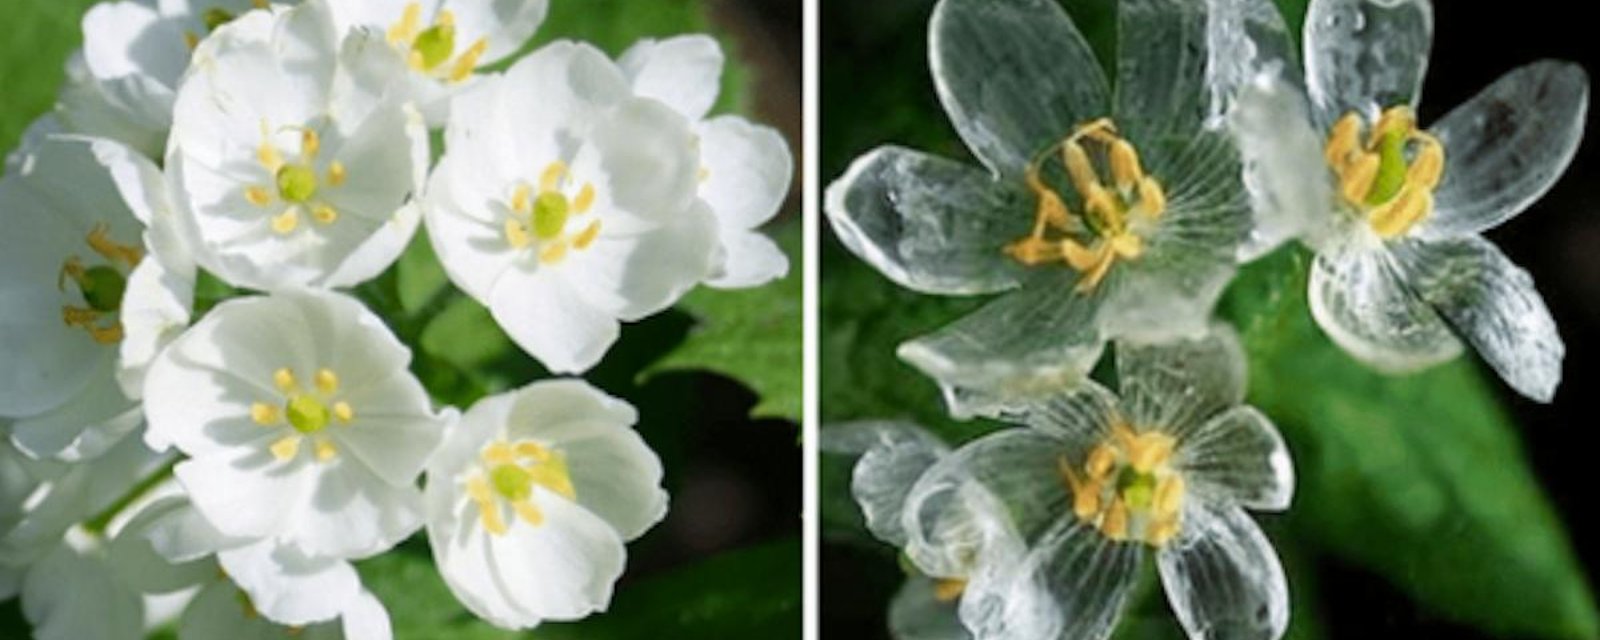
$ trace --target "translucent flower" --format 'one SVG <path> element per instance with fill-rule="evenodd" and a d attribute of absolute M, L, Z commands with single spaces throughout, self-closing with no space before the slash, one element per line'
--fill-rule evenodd
<path fill-rule="evenodd" d="M 530 628 L 545 620 L 573 620 L 605 609 L 626 561 L 624 543 L 641 535 L 666 515 L 667 495 L 661 487 L 661 462 L 632 428 L 638 413 L 629 405 L 578 380 L 540 381 L 513 392 L 487 397 L 468 410 L 429 465 L 426 490 L 428 534 L 438 568 L 458 600 L 477 615 L 503 628 Z"/>
<path fill-rule="evenodd" d="M 358 593 L 359 581 L 346 560 L 369 557 L 387 550 L 421 526 L 421 496 L 415 484 L 426 460 L 441 440 L 445 419 L 432 412 L 426 392 L 407 369 L 411 354 L 374 315 L 351 298 L 328 292 L 300 291 L 234 299 L 220 304 L 167 348 L 150 368 L 145 386 L 146 438 L 158 450 L 173 445 L 190 457 L 173 470 L 199 513 L 225 541 L 181 547 L 171 555 L 216 552 L 223 567 L 252 597 L 265 616 L 291 625 L 333 618 Z"/>
<path fill-rule="evenodd" d="M 374 46 L 361 53 L 358 74 L 366 74 L 368 80 L 396 88 L 389 99 L 414 101 L 430 125 L 442 127 L 448 116 L 450 99 L 474 81 L 476 68 L 502 60 L 519 50 L 544 20 L 549 0 L 327 0 L 340 34 L 355 28 L 367 29 L 382 35 L 385 46 Z"/>
<path fill-rule="evenodd" d="M 461 289 L 489 308 L 498 323 L 520 347 L 556 372 L 581 372 L 596 364 L 619 335 L 619 320 L 635 321 L 664 309 L 712 272 L 716 255 L 716 219 L 695 196 L 700 163 L 688 121 L 657 101 L 633 96 L 625 77 L 609 57 L 587 45 L 559 41 L 526 56 L 503 75 L 488 77 L 455 100 L 447 133 L 447 150 L 430 179 L 427 195 L 428 234 L 447 273 Z"/>
<path fill-rule="evenodd" d="M 690 120 L 699 140 L 701 160 L 699 195 L 716 215 L 725 262 L 707 285 L 723 288 L 754 287 L 784 276 L 788 270 L 787 258 L 772 240 L 754 230 L 777 215 L 789 189 L 794 164 L 786 142 L 777 131 L 729 114 L 706 118 L 720 90 L 724 56 L 717 42 L 708 36 L 692 35 L 660 40 L 643 40 L 630 47 L 618 61 L 637 94 L 660 101 Z"/>
<path fill-rule="evenodd" d="M 1048 0 L 941 0 L 930 23 L 930 53 L 936 88 L 956 130 L 986 170 L 898 147 L 882 147 L 863 156 L 827 190 L 825 206 L 834 229 L 846 246 L 892 280 L 920 292 L 942 295 L 1003 294 L 978 311 L 934 333 L 900 345 L 899 356 L 939 381 L 957 416 L 999 412 L 1026 397 L 1078 379 L 1097 361 L 1106 340 L 1126 337 L 1149 341 L 1202 334 L 1215 301 L 1235 270 L 1234 257 L 1252 221 L 1232 144 L 1221 130 L 1208 127 L 1214 83 L 1208 62 L 1208 3 L 1167 0 L 1128 0 L 1119 4 L 1118 85 L 1114 93 L 1088 45 L 1058 3 Z"/>
<path fill-rule="evenodd" d="M 1308 294 L 1313 315 L 1330 338 L 1352 355 L 1380 369 L 1403 372 L 1424 368 L 1456 357 L 1466 341 L 1516 391 L 1537 401 L 1550 401 L 1560 381 L 1564 347 L 1549 312 L 1528 275 L 1480 235 L 1525 210 L 1553 185 L 1571 160 L 1581 139 L 1588 98 L 1588 79 L 1583 70 L 1569 62 L 1541 61 L 1513 70 L 1425 130 L 1415 116 L 1432 37 L 1432 7 L 1426 0 L 1314 0 L 1309 7 L 1304 38 L 1309 113 L 1293 89 L 1301 81 L 1293 69 L 1262 77 L 1233 114 L 1235 127 L 1250 158 L 1257 201 L 1271 203 L 1261 214 L 1276 225 L 1297 229 L 1316 253 Z"/>
<path fill-rule="evenodd" d="M 428 137 L 420 116 L 404 102 L 374 99 L 370 87 L 350 79 L 327 8 L 315 1 L 290 10 L 251 12 L 218 29 L 196 53 L 193 68 L 179 87 L 165 167 L 174 194 L 186 202 L 180 220 L 200 265 L 232 285 L 268 291 L 301 286 L 336 287 L 352 285 L 373 277 L 394 261 L 414 233 L 420 214 L 410 204 L 411 195 L 420 192 L 428 164 Z M 352 33 L 343 48 L 359 50 L 378 35 L 360 31 Z"/>
<path fill-rule="evenodd" d="M 83 48 L 67 62 L 68 80 L 62 90 L 58 111 L 68 131 L 117 140 L 154 159 L 163 152 L 171 123 L 176 89 L 197 47 L 210 32 L 251 9 L 267 7 L 266 0 L 120 0 L 92 5 L 82 18 Z"/>
<path fill-rule="evenodd" d="M 14 443 L 32 456 L 76 460 L 95 457 L 142 423 L 138 408 L 117 382 L 118 354 L 125 341 L 124 309 L 139 306 L 147 294 L 144 280 L 157 261 L 148 257 L 144 212 L 127 207 L 112 176 L 96 156 L 114 143 L 47 135 L 17 157 L 16 165 L 0 183 L 0 213 L 7 231 L 0 235 L 0 286 L 6 293 L 6 303 L 0 307 L 0 360 L 8 363 L 0 377 L 0 415 L 14 419 L 9 433 Z"/>
<path fill-rule="evenodd" d="M 1221 329 L 1201 339 L 1148 347 L 1118 341 L 1116 358 L 1121 397 L 1090 381 L 1042 400 L 1017 414 L 1029 427 L 1002 430 L 965 444 L 923 477 L 907 498 L 905 525 L 908 531 L 961 530 L 951 525 L 951 498 L 974 483 L 999 502 L 992 509 L 959 513 L 1001 517 L 1028 546 L 1021 560 L 965 588 L 961 616 L 967 627 L 981 638 L 1107 638 L 1140 574 L 1140 562 L 1147 551 L 1155 554 L 1169 602 L 1190 637 L 1279 637 L 1284 631 L 1289 614 L 1285 579 L 1274 550 L 1245 510 L 1284 510 L 1290 502 L 1294 484 L 1288 452 L 1271 422 L 1254 408 L 1240 405 L 1246 388 L 1243 356 L 1232 333 Z"/>

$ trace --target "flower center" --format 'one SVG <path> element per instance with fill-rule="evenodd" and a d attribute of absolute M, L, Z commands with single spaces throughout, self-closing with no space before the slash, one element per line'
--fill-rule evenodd
<path fill-rule="evenodd" d="M 534 500 L 534 487 L 542 487 L 569 500 L 575 500 L 576 496 L 564 456 L 532 441 L 511 442 L 497 440 L 485 446 L 480 455 L 483 466 L 465 482 L 466 492 L 477 508 L 482 526 L 494 536 L 508 532 L 507 509 L 518 519 L 534 527 L 543 523 L 543 515 Z"/>
<path fill-rule="evenodd" d="M 272 428 L 286 426 L 289 430 L 270 445 L 269 450 L 278 461 L 289 461 L 297 456 L 305 439 L 312 442 L 315 461 L 326 462 L 337 457 L 337 446 L 325 431 L 331 422 L 348 426 L 354 419 L 354 411 L 350 403 L 337 399 L 340 385 L 338 376 L 329 368 L 318 369 L 314 374 L 311 388 L 304 388 L 294 373 L 288 368 L 281 368 L 274 372 L 273 383 L 280 393 L 279 400 L 253 402 L 250 411 L 252 421 L 261 426 Z"/>
<path fill-rule="evenodd" d="M 538 256 L 542 264 L 558 264 L 573 250 L 584 250 L 597 239 L 601 226 L 600 220 L 591 220 L 574 233 L 567 233 L 568 222 L 573 218 L 582 216 L 590 211 L 596 198 L 596 191 L 592 184 L 584 182 L 570 197 L 566 190 L 573 186 L 566 163 L 558 161 L 550 163 L 541 174 L 537 196 L 529 185 L 519 183 L 513 190 L 509 203 L 510 213 L 504 223 L 504 234 L 509 245 L 519 250 L 538 242 Z"/>
<path fill-rule="evenodd" d="M 1143 237 L 1166 210 L 1165 192 L 1159 181 L 1144 173 L 1136 148 L 1118 134 L 1113 120 L 1104 118 L 1079 126 L 1071 135 L 1041 153 L 1027 168 L 1025 182 L 1038 199 L 1033 230 L 1028 236 L 1005 247 L 1005 253 L 1028 267 L 1062 261 L 1081 274 L 1077 290 L 1085 293 L 1096 288 L 1116 261 L 1137 259 L 1144 251 Z M 1059 191 L 1050 185 L 1066 182 L 1083 214 L 1075 214 Z M 1109 188 L 1102 177 L 1110 178 Z"/>
<path fill-rule="evenodd" d="M 1385 239 L 1403 236 L 1432 213 L 1433 192 L 1440 182 L 1445 166 L 1444 147 L 1436 137 L 1417 129 L 1415 115 L 1409 107 L 1401 106 L 1386 110 L 1369 132 L 1364 142 L 1361 137 L 1364 121 L 1357 112 L 1346 113 L 1332 128 L 1325 147 L 1325 159 L 1337 178 L 1340 197 L 1359 212 L 1375 233 Z"/>
<path fill-rule="evenodd" d="M 64 262 L 58 276 L 58 289 L 65 291 L 67 279 L 75 282 L 85 306 L 67 305 L 62 306 L 62 318 L 65 325 L 85 330 L 95 342 L 102 344 L 118 343 L 123 337 L 123 327 L 115 316 L 119 313 L 127 284 L 126 273 L 114 265 L 121 263 L 129 271 L 136 267 L 144 255 L 142 250 L 134 246 L 120 244 L 110 238 L 108 225 L 100 223 L 92 228 L 85 240 L 90 249 L 103 258 L 107 264 L 88 266 L 76 255 L 68 257 Z"/>
<path fill-rule="evenodd" d="M 270 175 L 270 185 L 256 184 L 246 186 L 243 193 L 245 200 L 258 207 L 271 208 L 280 212 L 269 217 L 269 226 L 276 234 L 285 235 L 294 232 L 299 227 L 302 216 L 307 212 L 317 222 L 323 225 L 333 224 L 339 217 L 338 211 L 325 200 L 316 198 L 324 179 L 329 187 L 341 187 L 349 177 L 342 163 L 336 160 L 327 163 L 324 175 L 320 178 L 317 171 L 317 158 L 320 152 L 320 136 L 312 129 L 305 127 L 294 127 L 301 132 L 297 163 L 285 161 L 282 153 L 272 140 L 271 128 L 264 119 L 261 124 L 261 143 L 257 146 L 256 161 Z"/>
<path fill-rule="evenodd" d="M 1058 462 L 1059 471 L 1073 494 L 1073 515 L 1098 529 L 1113 541 L 1140 540 L 1153 547 L 1162 547 L 1179 533 L 1185 487 L 1184 478 L 1169 464 L 1177 442 L 1169 435 L 1157 432 L 1136 433 L 1126 425 L 1118 424 L 1106 440 L 1095 447 L 1080 468 L 1063 456 Z"/>
<path fill-rule="evenodd" d="M 432 24 L 424 28 L 422 21 L 422 5 L 416 1 L 406 6 L 399 20 L 390 27 L 386 35 L 391 44 L 405 53 L 408 67 L 431 77 L 453 83 L 463 81 L 471 75 L 488 46 L 488 39 L 481 37 L 452 59 L 456 52 L 457 34 L 453 13 L 446 8 L 438 11 Z"/>

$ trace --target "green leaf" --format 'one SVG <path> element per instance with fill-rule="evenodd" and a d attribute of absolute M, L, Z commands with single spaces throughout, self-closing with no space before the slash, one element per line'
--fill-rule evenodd
<path fill-rule="evenodd" d="M 752 412 L 756 417 L 779 417 L 798 422 L 802 414 L 802 312 L 800 261 L 800 225 L 790 221 L 771 231 L 789 259 L 791 267 L 786 278 L 754 289 L 722 290 L 700 287 L 683 298 L 678 307 L 696 318 L 698 323 L 684 342 L 639 375 L 644 378 L 674 370 L 707 370 L 723 374 L 741 381 L 752 388 L 760 397 Z"/>
<path fill-rule="evenodd" d="M 16 147 L 22 133 L 35 118 L 51 110 L 56 100 L 56 89 L 65 77 L 64 66 L 67 56 L 81 41 L 80 17 L 93 0 L 67 0 L 58 2 L 34 2 L 6 3 L 5 14 L 6 37 L 0 40 L 0 85 L 4 90 L 0 97 L 0 149 L 8 153 Z"/>
<path fill-rule="evenodd" d="M 1384 376 L 1354 361 L 1322 334 L 1308 314 L 1305 292 L 1308 256 L 1291 247 L 1246 268 L 1224 301 L 1223 311 L 1241 330 L 1250 359 L 1250 401 L 1274 418 L 1287 439 L 1296 462 L 1299 490 L 1289 516 L 1296 535 L 1388 579 L 1419 601 L 1452 618 L 1495 633 L 1521 637 L 1592 638 L 1600 634 L 1593 596 L 1561 525 L 1529 467 L 1514 425 L 1495 398 L 1494 387 L 1470 356 L 1409 376 Z"/>

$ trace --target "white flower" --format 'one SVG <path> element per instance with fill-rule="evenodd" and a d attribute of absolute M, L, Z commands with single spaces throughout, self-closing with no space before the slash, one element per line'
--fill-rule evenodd
<path fill-rule="evenodd" d="M 61 93 L 59 113 L 68 131 L 117 140 L 154 159 L 165 149 L 177 84 L 190 63 L 191 54 L 208 33 L 251 9 L 267 7 L 265 0 L 120 0 L 95 4 L 82 18 L 83 48 L 68 61 L 68 80 Z"/>
<path fill-rule="evenodd" d="M 414 232 L 420 214 L 408 202 L 422 187 L 428 160 L 428 143 L 421 119 L 407 104 L 373 98 L 363 84 L 352 81 L 336 50 L 339 44 L 325 6 L 315 2 L 290 10 L 251 12 L 218 29 L 196 53 L 193 68 L 179 87 L 165 167 L 174 197 L 184 201 L 179 217 L 197 263 L 232 285 L 267 291 L 300 286 L 337 287 L 353 285 L 373 277 L 394 261 Z M 354 32 L 343 45 L 358 50 L 373 34 Z"/>
<path fill-rule="evenodd" d="M 429 180 L 426 216 L 430 240 L 453 282 L 486 306 L 515 342 L 554 372 L 583 372 L 598 362 L 619 334 L 619 320 L 635 321 L 664 309 L 711 272 L 716 251 L 716 219 L 695 196 L 699 163 L 692 132 L 684 118 L 656 101 L 633 96 L 624 76 L 606 55 L 587 45 L 559 41 L 530 54 L 501 76 L 488 77 L 455 100 L 447 133 L 447 152 Z"/>
<path fill-rule="evenodd" d="M 430 125 L 443 126 L 448 116 L 451 98 L 474 82 L 476 68 L 502 60 L 519 50 L 543 21 L 548 8 L 548 0 L 327 0 L 340 33 L 359 27 L 381 35 L 384 46 L 373 46 L 362 52 L 357 71 L 373 82 L 393 87 L 392 99 L 403 99 L 416 103 Z"/>
<path fill-rule="evenodd" d="M 61 544 L 65 534 L 76 525 L 97 517 L 114 505 L 134 487 L 166 465 L 171 458 L 149 450 L 138 437 L 124 437 L 91 463 L 69 464 L 54 460 L 34 460 L 19 452 L 4 455 L 6 471 L 0 475 L 7 483 L 5 513 L 0 519 L 0 565 L 23 566 L 32 564 Z"/>
<path fill-rule="evenodd" d="M 172 444 L 190 457 L 174 469 L 197 511 L 224 541 L 187 546 L 188 554 L 218 551 L 219 561 L 267 616 L 291 625 L 334 617 L 358 592 L 359 583 L 346 560 L 369 557 L 388 549 L 421 526 L 421 503 L 415 480 L 442 436 L 444 420 L 432 411 L 425 391 L 407 369 L 410 353 L 372 313 L 350 298 L 330 292 L 301 291 L 230 300 L 216 307 L 157 357 L 146 378 L 145 409 L 150 425 L 145 438 L 158 449 Z M 292 588 L 295 580 L 319 580 L 317 588 Z M 183 545 L 168 556 L 183 557 Z"/>
<path fill-rule="evenodd" d="M 280 640 L 288 636 L 300 640 L 387 640 L 393 636 L 387 613 L 380 602 L 369 592 L 363 591 L 342 612 L 338 621 L 325 622 L 302 627 L 286 627 L 261 616 L 248 595 L 225 580 L 216 580 L 202 589 L 184 612 L 178 627 L 178 640 L 211 640 L 222 638 L 233 640 Z"/>
<path fill-rule="evenodd" d="M 1118 341 L 1116 359 L 1120 398 L 1091 381 L 1041 400 L 1018 414 L 1028 427 L 1002 430 L 965 444 L 920 479 L 907 498 L 904 523 L 908 532 L 959 530 L 975 516 L 1001 516 L 1029 547 L 1020 561 L 967 586 L 960 616 L 979 638 L 1108 638 L 1139 576 L 1144 552 L 1155 552 L 1169 602 L 1190 637 L 1280 637 L 1288 622 L 1287 584 L 1275 552 L 1244 509 L 1280 511 L 1288 507 L 1294 488 L 1288 450 L 1270 421 L 1254 408 L 1241 405 L 1245 390 L 1244 357 L 1233 334 L 1221 326 L 1203 339 L 1148 347 Z M 965 495 L 972 485 L 1000 502 L 993 509 L 975 510 L 950 498 Z"/>
<path fill-rule="evenodd" d="M 119 386 L 116 377 L 119 343 L 124 342 L 123 308 L 137 306 L 145 294 L 138 273 L 156 263 L 147 254 L 143 213 L 124 204 L 115 181 L 96 155 L 115 144 L 48 135 L 17 156 L 15 166 L 0 183 L 0 217 L 7 231 L 0 235 L 0 288 L 5 291 L 6 303 L 0 306 L 0 360 L 8 363 L 0 377 L 0 415 L 14 419 L 10 434 L 14 443 L 34 457 L 57 457 L 74 460 L 95 457 L 141 423 L 140 411 Z"/>
<path fill-rule="evenodd" d="M 1547 307 L 1527 274 L 1480 235 L 1524 211 L 1554 184 L 1574 156 L 1582 136 L 1589 90 L 1585 71 L 1570 63 L 1543 61 L 1515 69 L 1424 131 L 1415 116 L 1432 37 L 1432 9 L 1427 0 L 1312 0 L 1303 39 L 1309 111 L 1292 89 L 1301 81 L 1294 69 L 1263 76 L 1241 100 L 1232 121 L 1253 169 L 1250 184 L 1267 225 L 1297 231 L 1317 253 L 1308 286 L 1311 311 L 1324 332 L 1350 354 L 1384 371 L 1413 371 L 1455 358 L 1467 342 L 1515 391 L 1548 403 L 1559 384 L 1565 348 Z"/>
<path fill-rule="evenodd" d="M 638 417 L 633 407 L 575 379 L 537 382 L 516 391 L 487 398 L 470 408 L 429 466 L 426 491 L 428 534 L 438 568 L 459 600 L 476 614 L 503 628 L 529 628 L 545 620 L 573 620 L 604 609 L 625 563 L 624 543 L 643 534 L 665 515 L 667 504 L 660 461 L 632 428 Z"/>
<path fill-rule="evenodd" d="M 1115 91 L 1073 21 L 1054 0 L 941 0 L 930 22 L 930 57 L 935 86 L 952 123 L 982 168 L 899 147 L 883 146 L 861 157 L 827 190 L 824 209 L 844 245 L 896 283 L 923 293 L 958 296 L 1001 294 L 984 307 L 929 335 L 901 344 L 898 355 L 940 383 L 952 413 L 960 417 L 1001 412 L 1037 395 L 1084 378 L 1111 339 L 1157 341 L 1203 334 L 1216 301 L 1234 273 L 1237 248 L 1247 239 L 1251 216 L 1232 141 L 1209 121 L 1217 88 L 1236 80 L 1212 75 L 1209 3 L 1180 0 L 1125 0 L 1119 4 Z"/>
<path fill-rule="evenodd" d="M 754 230 L 778 214 L 789 189 L 794 164 L 786 142 L 776 130 L 730 115 L 706 118 L 720 90 L 724 56 L 715 39 L 695 34 L 664 40 L 642 40 L 631 47 L 618 59 L 636 94 L 661 101 L 691 121 L 700 143 L 701 163 L 699 197 L 708 204 L 718 220 L 718 234 L 726 260 L 707 285 L 724 288 L 754 287 L 784 276 L 788 270 L 787 258 L 770 239 Z"/>

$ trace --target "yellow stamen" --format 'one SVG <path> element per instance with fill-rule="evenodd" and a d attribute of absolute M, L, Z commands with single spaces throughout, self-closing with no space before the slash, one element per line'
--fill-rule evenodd
<path fill-rule="evenodd" d="M 512 507 L 519 518 L 531 525 L 538 526 L 542 524 L 543 518 L 541 511 L 531 502 L 523 500 L 511 502 Z"/>
<path fill-rule="evenodd" d="M 1373 209 L 1369 215 L 1368 220 L 1374 232 L 1380 237 L 1386 239 L 1398 237 L 1402 235 L 1431 213 L 1433 202 L 1431 191 L 1421 188 L 1406 188 L 1397 198 L 1385 205 Z"/>
<path fill-rule="evenodd" d="M 316 157 L 320 149 L 320 136 L 314 131 L 308 128 L 301 131 L 301 152 L 302 159 L 308 162 Z"/>
<path fill-rule="evenodd" d="M 488 464 L 493 465 L 515 464 L 516 453 L 513 447 L 504 442 L 494 442 L 484 448 L 481 454 L 481 458 Z"/>
<path fill-rule="evenodd" d="M 288 368 L 280 368 L 275 371 L 273 375 L 273 380 L 275 385 L 281 392 L 288 393 L 297 390 L 298 384 L 294 375 Z"/>
<path fill-rule="evenodd" d="M 331 394 L 336 393 L 339 387 L 339 378 L 331 369 L 323 368 L 317 371 L 314 375 L 314 383 L 317 389 L 324 394 Z"/>
<path fill-rule="evenodd" d="M 541 192 L 558 192 L 562 178 L 567 174 L 567 167 L 565 163 L 560 161 L 555 161 L 546 166 L 541 175 L 539 181 L 539 188 Z"/>
<path fill-rule="evenodd" d="M 1129 515 L 1127 507 L 1120 498 L 1115 498 L 1106 513 L 1101 528 L 1104 534 L 1113 541 L 1125 541 L 1128 536 L 1128 523 Z"/>
<path fill-rule="evenodd" d="M 1130 190 L 1145 177 L 1138 154 L 1134 147 L 1125 140 L 1117 139 L 1109 145 L 1111 167 L 1113 179 L 1118 189 L 1124 191 Z"/>
<path fill-rule="evenodd" d="M 593 205 L 596 197 L 596 192 L 592 184 L 585 183 L 580 189 L 573 201 L 573 210 L 578 214 L 586 213 Z"/>
<path fill-rule="evenodd" d="M 1170 475 L 1158 482 L 1152 509 L 1156 514 L 1163 516 L 1178 514 L 1185 491 L 1185 482 L 1180 475 Z"/>
<path fill-rule="evenodd" d="M 390 43 L 397 45 L 409 45 L 416 35 L 420 26 L 422 6 L 418 2 L 411 2 L 404 8 L 401 19 L 390 28 L 387 35 Z"/>
<path fill-rule="evenodd" d="M 283 235 L 291 233 L 298 227 L 299 221 L 299 216 L 298 207 L 290 206 L 281 213 L 270 218 L 270 228 L 276 233 Z"/>
<path fill-rule="evenodd" d="M 352 406 L 343 400 L 334 404 L 333 409 L 333 414 L 338 421 L 344 424 L 350 424 L 354 419 L 354 414 Z"/>
<path fill-rule="evenodd" d="M 279 461 L 286 461 L 295 457 L 298 453 L 302 438 L 297 435 L 289 435 L 278 440 L 270 446 L 270 450 L 273 456 Z"/>
<path fill-rule="evenodd" d="M 272 196 L 270 190 L 257 184 L 246 188 L 244 194 L 247 201 L 256 206 L 268 206 L 272 201 Z"/>
<path fill-rule="evenodd" d="M 504 234 L 509 244 L 516 249 L 521 249 L 530 245 L 533 240 L 532 236 L 522 221 L 514 219 L 507 219 L 504 224 Z"/>
<path fill-rule="evenodd" d="M 580 250 L 585 249 L 593 243 L 597 237 L 601 229 L 601 221 L 595 220 L 588 225 L 574 238 L 573 243 L 574 247 Z"/>
<path fill-rule="evenodd" d="M 519 183 L 513 192 L 511 200 L 511 209 L 515 212 L 524 216 L 531 215 L 531 189 L 528 185 Z"/>
<path fill-rule="evenodd" d="M 449 81 L 458 83 L 467 79 L 477 67 L 478 61 L 487 49 L 488 43 L 486 38 L 478 38 L 455 62 L 453 68 L 448 77 Z"/>
<path fill-rule="evenodd" d="M 340 161 L 332 161 L 328 166 L 326 179 L 330 185 L 335 187 L 343 185 L 347 179 L 347 174 L 345 166 Z"/>
<path fill-rule="evenodd" d="M 268 426 L 276 424 L 281 418 L 281 414 L 278 407 L 264 403 L 256 402 L 251 405 L 251 417 L 252 421 L 259 425 Z"/>
<path fill-rule="evenodd" d="M 1154 178 L 1146 177 L 1138 181 L 1139 206 L 1138 210 L 1152 219 L 1160 217 L 1167 209 L 1167 201 L 1164 189 Z"/>
<path fill-rule="evenodd" d="M 1381 164 L 1379 155 L 1371 153 L 1361 153 L 1349 161 L 1348 168 L 1341 181 L 1340 193 L 1348 202 L 1363 202 L 1375 183 Z"/>
<path fill-rule="evenodd" d="M 465 490 L 469 497 L 476 505 L 479 511 L 481 522 L 485 529 L 493 535 L 503 535 L 507 530 L 507 526 L 503 519 L 490 487 L 485 479 L 481 476 L 474 476 L 466 482 Z"/>
<path fill-rule="evenodd" d="M 1360 143 L 1361 116 L 1355 112 L 1348 113 L 1338 121 L 1329 135 L 1325 158 L 1338 180 L 1340 195 L 1347 205 L 1365 220 L 1376 235 L 1384 239 L 1396 238 L 1404 235 L 1431 214 L 1433 206 L 1433 191 L 1441 182 L 1445 168 L 1445 150 L 1439 140 L 1429 133 L 1418 130 L 1415 114 L 1408 106 L 1387 108 L 1369 132 L 1365 144 Z"/>
<path fill-rule="evenodd" d="M 337 457 L 338 449 L 331 441 L 324 439 L 320 439 L 315 442 L 315 457 L 318 462 L 327 462 Z"/>
<path fill-rule="evenodd" d="M 539 444 L 534 442 L 523 441 L 513 445 L 513 450 L 516 455 L 532 459 L 538 462 L 545 462 L 551 459 L 553 455 L 550 450 Z"/>
<path fill-rule="evenodd" d="M 566 256 L 568 252 L 568 243 L 563 239 L 556 239 L 550 243 L 540 251 L 539 259 L 542 264 L 555 264 L 561 262 Z"/>
<path fill-rule="evenodd" d="M 200 40 L 198 36 L 192 32 L 188 31 L 184 31 L 183 37 L 186 48 L 192 51 L 198 46 Z"/>
<path fill-rule="evenodd" d="M 93 251 L 110 261 L 119 261 L 125 264 L 130 268 L 136 267 L 143 257 L 143 251 L 136 247 L 121 244 L 111 239 L 109 226 L 104 222 L 95 224 L 86 238 L 86 242 Z"/>
<path fill-rule="evenodd" d="M 98 344 L 105 345 L 119 343 L 124 337 L 124 331 L 120 323 L 115 325 L 99 327 L 89 327 L 87 330 L 93 340 Z"/>
<path fill-rule="evenodd" d="M 955 601 L 961 597 L 967 585 L 967 581 L 958 579 L 939 579 L 934 586 L 934 597 L 937 602 L 946 603 L 950 603 Z"/>
<path fill-rule="evenodd" d="M 327 204 L 323 203 L 317 205 L 312 208 L 312 216 L 320 224 L 327 225 L 336 222 L 339 216 L 336 210 Z"/>
<path fill-rule="evenodd" d="M 1063 161 L 1073 184 L 1079 193 L 1087 195 L 1091 188 L 1099 186 L 1099 179 L 1093 168 L 1086 150 L 1078 142 L 1070 141 L 1062 145 Z"/>

